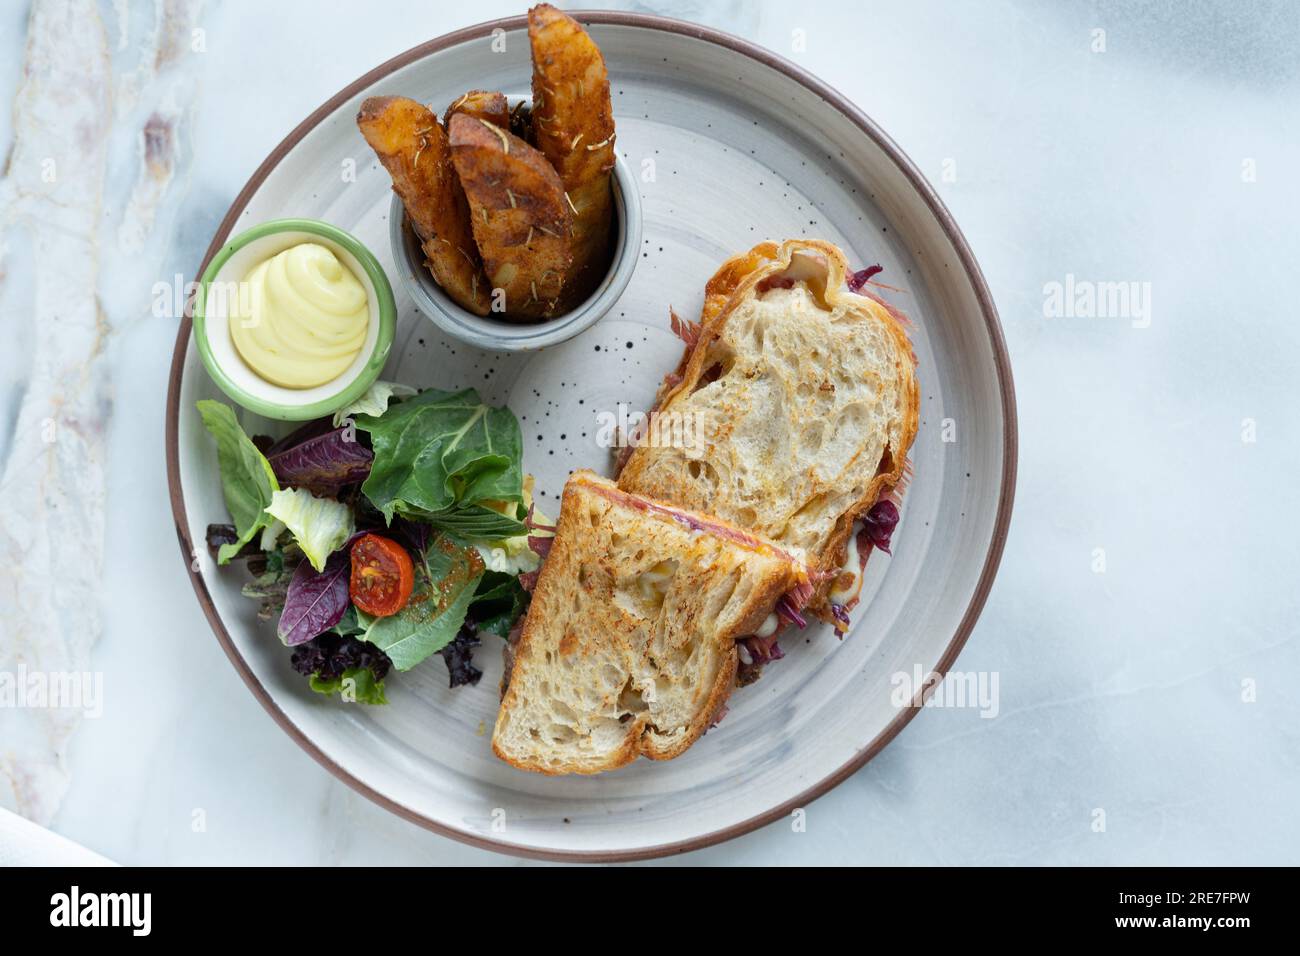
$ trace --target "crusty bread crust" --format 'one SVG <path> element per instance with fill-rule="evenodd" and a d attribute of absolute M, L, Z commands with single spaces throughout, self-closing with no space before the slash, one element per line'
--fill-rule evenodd
<path fill-rule="evenodd" d="M 802 578 L 805 569 L 774 545 L 716 519 L 643 501 L 589 472 L 577 471 L 566 484 L 556 534 L 538 580 L 493 735 L 493 753 L 516 768 L 550 774 L 592 774 L 621 767 L 642 755 L 655 760 L 673 759 L 691 746 L 711 725 L 734 687 L 738 663 L 737 638 L 756 630 L 776 601 Z M 677 562 L 672 582 L 658 609 L 638 621 L 621 602 L 626 595 L 612 585 L 621 576 L 632 579 L 666 558 Z M 558 699 L 571 718 L 559 739 L 548 739 L 546 724 Z M 598 684 L 593 677 L 612 665 L 619 687 Z M 658 698 L 645 696 L 634 685 L 637 676 L 655 687 Z M 541 702 L 536 688 L 546 679 L 553 696 Z M 727 593 L 720 606 L 708 603 L 709 594 Z M 633 704 L 623 704 L 630 688 L 642 697 Z M 689 669 L 675 670 L 680 650 Z M 603 734 L 614 739 L 601 747 L 594 742 Z M 628 664 L 627 684 L 617 666 Z"/>
<path fill-rule="evenodd" d="M 779 245 L 767 241 L 726 261 L 707 284 L 698 338 L 688 348 L 678 369 L 667 378 L 653 414 L 668 412 L 695 392 L 707 370 L 711 344 L 721 339 L 729 320 L 749 301 L 773 285 L 792 281 L 805 283 L 827 310 L 839 309 L 863 322 L 879 323 L 893 342 L 894 360 L 901 384 L 900 417 L 893 430 L 898 437 L 886 446 L 873 476 L 859 497 L 843 510 L 829 533 L 813 548 L 807 550 L 808 566 L 822 573 L 810 608 L 821 617 L 830 615 L 825 597 L 833 583 L 833 571 L 843 566 L 853 525 L 881 499 L 902 487 L 908 456 L 918 426 L 920 397 L 915 373 L 916 359 L 899 313 L 870 294 L 857 294 L 847 288 L 848 264 L 843 252 L 831 243 L 813 240 L 789 240 Z M 647 447 L 636 447 L 619 473 L 618 485 L 626 490 L 673 500 L 688 482 L 682 475 L 676 488 L 646 475 L 655 450 Z"/>
<path fill-rule="evenodd" d="M 707 325 L 719 315 L 745 279 L 761 268 L 768 267 L 779 260 L 782 250 L 776 242 L 766 241 L 755 245 L 751 250 L 734 255 L 723 263 L 706 284 L 704 302 L 700 320 L 702 325 Z"/>

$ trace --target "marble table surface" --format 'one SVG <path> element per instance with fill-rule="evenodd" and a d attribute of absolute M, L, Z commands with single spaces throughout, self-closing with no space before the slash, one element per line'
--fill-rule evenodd
<path fill-rule="evenodd" d="M 1000 703 L 994 720 L 970 710 L 926 710 L 873 762 L 809 809 L 802 833 L 785 822 L 670 863 L 1156 864 L 1300 862 L 1300 630 L 1298 505 L 1300 323 L 1292 293 L 1300 246 L 1295 170 L 1300 167 L 1300 10 L 1288 2 L 1098 3 L 744 3 L 734 0 L 628 4 L 726 29 L 785 55 L 848 94 L 895 138 L 937 187 L 976 251 L 1001 311 L 1016 378 L 1021 424 L 1017 507 L 1000 575 L 960 666 L 999 674 Z M 150 314 L 153 283 L 192 273 L 228 204 L 262 158 L 304 116 L 352 79 L 416 42 L 480 20 L 522 12 L 522 3 L 373 2 L 361 6 L 243 0 L 34 0 L 0 7 L 0 151 L 9 155 L 0 186 L 0 668 L 86 669 L 103 676 L 102 712 L 85 720 L 37 709 L 0 708 L 0 803 L 120 863 L 517 863 L 434 835 L 387 814 L 332 778 L 276 728 L 227 663 L 200 612 L 178 557 L 163 468 L 164 395 L 176 321 Z M 1061 296 L 1110 283 L 1137 283 L 1125 309 L 1061 307 Z"/>

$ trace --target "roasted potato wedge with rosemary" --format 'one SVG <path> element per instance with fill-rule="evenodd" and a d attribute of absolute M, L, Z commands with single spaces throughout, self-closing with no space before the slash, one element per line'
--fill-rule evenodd
<path fill-rule="evenodd" d="M 499 126 L 459 112 L 450 118 L 449 133 L 452 160 L 469 203 L 473 233 L 493 296 L 492 311 L 500 311 L 508 318 L 545 318 L 559 313 L 564 285 L 573 264 L 573 217 L 560 176 L 538 150 Z M 499 289 L 504 301 L 496 299 Z"/>
<path fill-rule="evenodd" d="M 422 244 L 427 266 L 438 284 L 459 305 L 481 316 L 489 313 L 488 285 L 470 222 L 470 208 L 452 162 L 450 145 L 445 131 L 429 108 L 407 97 L 371 97 L 363 103 L 356 119 L 359 129 L 393 179 L 393 189 L 403 202 L 408 220 Z"/>
<path fill-rule="evenodd" d="M 615 131 L 607 70 L 599 49 L 579 23 L 549 4 L 538 4 L 528 12 L 528 28 L 533 60 L 532 93 L 532 128 L 535 143 L 561 177 L 574 216 L 573 263 L 564 298 L 571 304 L 586 296 L 605 274 L 610 254 L 609 243 L 613 208 L 611 177 L 615 162 Z"/>
<path fill-rule="evenodd" d="M 448 106 L 444 116 L 444 126 L 449 126 L 454 113 L 461 113 L 484 120 L 504 129 L 510 129 L 511 111 L 506 98 L 501 92 L 473 90 L 466 93 Z"/>

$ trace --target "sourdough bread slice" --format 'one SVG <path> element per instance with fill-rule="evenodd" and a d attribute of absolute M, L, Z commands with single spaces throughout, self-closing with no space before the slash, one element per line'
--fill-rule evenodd
<path fill-rule="evenodd" d="M 493 752 L 516 767 L 550 774 L 595 773 L 623 766 L 642 754 L 655 760 L 677 757 L 707 730 L 734 686 L 738 657 L 735 640 L 758 627 L 780 596 L 804 578 L 802 565 L 778 547 L 723 522 L 629 494 L 590 472 L 578 471 L 566 483 L 556 533 L 539 576 L 493 733 Z"/>
<path fill-rule="evenodd" d="M 901 315 L 871 294 L 849 290 L 847 261 L 840 249 L 826 242 L 791 240 L 782 244 L 764 243 L 725 262 L 707 286 L 701 324 L 678 367 L 661 387 L 652 419 L 670 415 L 674 428 L 650 429 L 650 435 L 692 435 L 691 442 L 643 442 L 629 455 L 617 479 L 621 489 L 709 512 L 763 536 L 802 557 L 821 582 L 812 608 L 823 612 L 834 569 L 842 567 L 854 522 L 902 481 L 920 410 L 914 358 Z"/>

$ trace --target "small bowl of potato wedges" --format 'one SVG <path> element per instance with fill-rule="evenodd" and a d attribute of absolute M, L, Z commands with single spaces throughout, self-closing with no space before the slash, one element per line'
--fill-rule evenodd
<path fill-rule="evenodd" d="M 447 334 L 480 348 L 498 351 L 533 350 L 562 342 L 584 331 L 610 310 L 632 278 L 641 241 L 641 214 L 635 178 L 615 150 L 615 132 L 607 71 L 600 51 L 579 23 L 546 3 L 529 10 L 528 29 L 533 63 L 531 96 L 508 96 L 500 91 L 472 90 L 448 104 L 440 120 L 429 106 L 400 95 L 367 98 L 356 117 L 360 131 L 392 178 L 394 195 L 389 227 L 393 254 L 400 279 L 420 310 Z"/>

